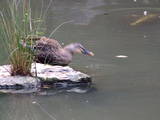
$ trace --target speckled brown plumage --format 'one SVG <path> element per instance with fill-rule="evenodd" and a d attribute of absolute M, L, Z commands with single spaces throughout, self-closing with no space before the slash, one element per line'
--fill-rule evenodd
<path fill-rule="evenodd" d="M 36 41 L 35 47 L 36 53 L 36 62 L 47 64 L 55 65 L 59 65 L 63 66 L 67 65 L 72 61 L 72 57 L 74 53 L 79 53 L 83 52 L 88 55 L 93 55 L 93 53 L 86 50 L 81 44 L 77 43 L 70 44 L 64 47 L 63 47 L 59 44 L 57 40 L 52 39 L 44 37 L 41 37 L 40 40 Z"/>

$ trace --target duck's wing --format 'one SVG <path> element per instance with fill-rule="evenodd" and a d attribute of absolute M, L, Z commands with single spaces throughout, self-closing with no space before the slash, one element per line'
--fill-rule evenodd
<path fill-rule="evenodd" d="M 36 41 L 36 48 L 39 49 L 45 49 L 43 48 L 48 49 L 56 49 L 54 50 L 58 49 L 57 50 L 62 48 L 62 47 L 57 40 L 44 37 L 43 36 L 40 40 Z"/>
<path fill-rule="evenodd" d="M 44 37 L 41 38 L 41 39 L 36 42 L 36 62 L 45 63 L 46 63 L 54 65 L 65 65 L 69 64 L 72 59 L 72 55 L 71 55 L 65 51 L 63 49 L 60 44 L 59 44 L 57 40 L 51 39 Z"/>
<path fill-rule="evenodd" d="M 72 61 L 70 59 L 72 58 L 68 58 L 56 53 L 50 52 L 40 52 L 42 51 L 38 52 L 38 53 L 35 60 L 36 62 L 45 64 L 56 65 L 66 66 L 67 65 Z"/>

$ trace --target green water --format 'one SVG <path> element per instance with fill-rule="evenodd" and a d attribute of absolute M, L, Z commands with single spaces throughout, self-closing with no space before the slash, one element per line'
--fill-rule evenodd
<path fill-rule="evenodd" d="M 160 120 L 160 113 L 159 115 L 160 108 L 160 53 L 159 55 L 160 47 L 160 23 L 158 18 L 152 21 L 135 26 L 129 26 L 130 23 L 137 19 L 135 15 L 141 16 L 146 9 L 148 13 L 159 14 L 160 10 L 160 0 L 138 0 L 135 2 L 132 0 L 54 0 L 47 13 L 46 20 L 47 36 L 58 25 L 67 21 L 73 20 L 73 22 L 66 24 L 55 32 L 55 33 L 52 37 L 56 39 L 61 43 L 67 44 L 73 42 L 79 42 L 95 53 L 95 57 L 87 57 L 80 55 L 75 55 L 71 66 L 76 69 L 86 73 L 92 76 L 95 89 L 82 94 L 69 92 L 55 92 L 51 95 L 42 96 L 31 94 L 27 95 L 15 94 L 17 95 L 5 94 L 0 94 L 0 120 Z M 32 0 L 32 7 L 35 14 L 40 12 L 41 4 L 41 0 Z M 2 48 L 0 51 L 0 64 L 6 63 L 5 59 L 7 58 Z M 1 0 L 0 4 L 2 10 L 5 6 L 5 0 Z M 50 0 L 44 0 L 44 8 L 46 8 Z M 129 56 L 125 58 L 118 58 L 118 55 Z"/>

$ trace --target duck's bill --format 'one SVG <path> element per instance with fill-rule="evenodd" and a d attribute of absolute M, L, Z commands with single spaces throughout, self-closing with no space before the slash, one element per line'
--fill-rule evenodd
<path fill-rule="evenodd" d="M 90 56 L 94 56 L 94 53 L 85 49 L 84 48 L 82 52 L 81 50 L 82 54 Z"/>
<path fill-rule="evenodd" d="M 88 52 L 88 54 L 86 55 L 93 56 L 94 56 L 94 53 L 92 52 Z"/>

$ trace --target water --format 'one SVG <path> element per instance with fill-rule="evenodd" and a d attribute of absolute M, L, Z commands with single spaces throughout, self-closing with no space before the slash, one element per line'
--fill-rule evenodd
<path fill-rule="evenodd" d="M 160 84 L 159 80 L 160 76 L 159 72 L 160 70 L 160 58 L 159 54 L 160 48 L 160 42 L 159 29 L 160 25 L 159 19 L 135 26 L 130 26 L 129 24 L 137 19 L 134 15 L 142 16 L 145 10 L 149 13 L 159 14 L 160 9 L 156 9 L 160 6 L 160 0 L 122 0 L 124 1 L 116 0 L 59 0 L 55 0 L 51 6 L 46 17 L 47 35 L 58 25 L 67 21 L 73 20 L 73 22 L 66 24 L 55 32 L 56 33 L 52 36 L 62 43 L 67 44 L 73 42 L 80 42 L 95 53 L 95 57 L 87 57 L 76 55 L 71 65 L 74 68 L 93 76 L 93 80 L 95 89 L 82 94 L 78 93 L 58 91 L 51 91 L 52 95 L 39 95 L 31 94 L 27 95 L 11 94 L 0 94 L 0 120 L 160 120 L 159 110 L 160 112 Z M 36 13 L 40 11 L 38 10 L 41 6 L 40 0 L 36 0 L 31 3 Z M 1 48 L 0 52 L 1 54 L 0 58 L 1 64 L 5 64 L 6 55 Z M 49 0 L 45 0 L 44 2 L 45 8 L 48 4 Z M 0 5 L 5 6 L 5 0 L 2 0 Z M 121 55 L 126 57 L 116 57 Z"/>

